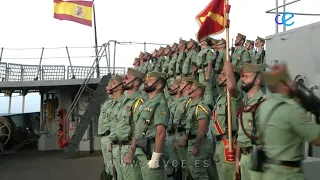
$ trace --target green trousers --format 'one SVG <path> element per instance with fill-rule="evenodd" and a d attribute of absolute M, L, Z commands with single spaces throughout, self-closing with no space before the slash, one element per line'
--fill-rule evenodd
<path fill-rule="evenodd" d="M 266 170 L 262 175 L 262 180 L 305 180 L 305 178 L 304 176 L 301 168 L 293 168 L 275 165 L 266 165 Z"/>
<path fill-rule="evenodd" d="M 105 168 L 106 173 L 111 175 L 113 174 L 112 167 L 111 159 L 112 155 L 111 154 L 108 150 L 108 149 L 111 145 L 111 142 L 108 136 L 104 136 L 102 137 L 101 138 L 101 148 L 104 160 Z"/>
<path fill-rule="evenodd" d="M 174 140 L 175 136 L 174 135 L 170 135 L 166 134 L 168 135 L 166 140 L 166 144 L 164 150 L 165 162 L 164 166 L 165 165 L 166 174 L 171 174 L 179 167 L 180 163 L 179 163 L 180 161 L 176 150 L 174 146 Z"/>
<path fill-rule="evenodd" d="M 188 148 L 186 144 L 186 147 L 182 147 L 178 146 L 179 142 L 184 138 L 185 134 L 186 133 L 177 133 L 175 136 L 176 147 L 175 147 L 179 160 L 181 167 L 183 171 L 183 175 L 184 177 L 188 177 L 190 175 L 190 171 L 187 165 L 187 148 Z"/>
<path fill-rule="evenodd" d="M 126 155 L 131 147 L 130 145 L 122 145 L 121 148 L 121 163 L 122 174 L 123 180 L 141 180 L 142 178 L 141 172 L 138 160 L 135 157 L 133 160 L 132 164 L 124 164 L 123 162 Z"/>
<path fill-rule="evenodd" d="M 215 150 L 215 143 L 213 139 L 212 134 L 210 138 L 210 136 L 208 136 L 208 144 L 207 142 L 208 150 L 208 157 L 209 167 L 207 169 L 208 174 L 209 178 L 209 180 L 218 180 L 218 175 L 215 162 L 214 163 L 213 157 Z"/>
<path fill-rule="evenodd" d="M 235 170 L 236 166 L 235 162 L 226 162 L 225 160 L 224 147 L 221 141 L 220 141 L 216 143 L 215 159 L 218 175 L 220 180 L 234 180 Z"/>
<path fill-rule="evenodd" d="M 123 161 L 121 161 L 120 157 L 121 153 L 120 155 L 120 149 L 119 145 L 113 145 L 112 153 L 113 155 L 113 163 L 115 167 L 117 174 L 117 179 L 121 180 L 122 178 L 122 173 L 123 175 L 121 167 Z"/>
<path fill-rule="evenodd" d="M 207 169 L 209 166 L 208 156 L 208 152 L 207 139 L 204 139 L 199 146 L 199 147 L 198 151 L 196 155 L 193 155 L 192 153 L 195 143 L 195 139 L 189 139 L 188 141 L 187 158 L 187 162 L 190 172 L 192 179 L 197 180 L 208 180 L 209 178 L 207 171 Z"/>
<path fill-rule="evenodd" d="M 164 164 L 164 160 L 161 160 L 159 161 L 160 167 L 155 169 L 150 169 L 148 165 L 149 160 L 147 159 L 146 155 L 142 150 L 142 149 L 137 147 L 135 153 L 135 157 L 138 161 L 138 166 L 140 169 L 142 176 L 142 178 L 136 179 L 134 180 L 160 180 L 165 179 Z M 154 143 L 151 143 L 150 146 L 151 153 L 154 149 Z"/>
<path fill-rule="evenodd" d="M 250 154 L 246 155 L 241 154 L 240 165 L 241 163 L 241 179 L 250 180 L 257 180 L 262 179 L 262 177 L 261 173 L 253 171 L 250 170 L 251 163 L 251 159 Z"/>

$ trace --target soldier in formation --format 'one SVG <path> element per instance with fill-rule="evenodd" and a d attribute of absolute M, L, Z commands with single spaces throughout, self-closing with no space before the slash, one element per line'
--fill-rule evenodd
<path fill-rule="evenodd" d="M 265 60 L 264 39 L 259 37 L 254 41 L 246 40 L 246 36 L 239 33 L 236 39 L 234 52 L 226 51 L 226 39 L 214 40 L 208 37 L 199 43 L 191 39 L 187 41 L 180 39 L 179 44 L 175 43 L 171 46 L 161 47 L 152 54 L 141 52 L 139 56 L 134 62 L 134 68 L 129 68 L 125 78 L 115 75 L 106 88 L 109 97 L 101 108 L 98 132 L 101 136 L 101 144 L 105 165 L 105 171 L 110 179 L 115 176 L 119 179 L 187 179 L 232 180 L 238 176 L 245 180 L 262 179 L 303 179 L 301 168 L 301 162 L 304 157 L 304 139 L 315 145 L 320 145 L 320 127 L 312 122 L 305 109 L 304 100 L 300 101 L 294 100 L 301 98 L 289 75 L 288 69 L 284 66 L 275 66 L 271 72 L 265 72 Z M 262 161 L 255 157 L 253 152 L 261 150 L 262 146 L 268 160 Z M 266 97 L 262 85 L 267 85 L 271 95 Z M 229 130 L 231 130 L 231 139 L 233 144 L 229 144 Z M 230 103 L 226 100 L 228 91 L 230 96 Z M 227 55 L 230 55 L 230 63 L 225 60 Z M 229 115 L 231 119 L 231 128 L 228 124 Z M 214 164 L 209 164 L 212 159 Z M 215 87 L 217 92 L 213 93 Z"/>

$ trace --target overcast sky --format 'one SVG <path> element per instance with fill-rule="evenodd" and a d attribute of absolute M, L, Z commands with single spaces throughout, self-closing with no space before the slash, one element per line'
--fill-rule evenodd
<path fill-rule="evenodd" d="M 173 42 L 178 42 L 180 37 L 187 40 L 191 38 L 196 39 L 195 35 L 199 27 L 194 18 L 211 0 L 119 0 L 113 1 L 99 0 L 95 0 L 97 24 L 98 44 L 100 45 L 110 40 L 116 40 L 120 42 L 140 42 L 173 44 Z M 2 62 L 38 65 L 41 52 L 41 46 L 47 48 L 68 46 L 73 47 L 87 47 L 94 46 L 94 32 L 92 28 L 72 22 L 66 21 L 60 21 L 53 18 L 53 0 L 32 0 L 32 2 L 23 0 L 1 1 L 0 12 L 1 22 L 0 47 L 4 47 L 3 57 Z M 247 39 L 255 40 L 257 36 L 265 37 L 275 33 L 275 14 L 266 14 L 265 11 L 275 7 L 275 0 L 228 0 L 231 6 L 230 19 L 231 23 L 230 28 L 230 40 L 235 37 L 238 32 L 247 36 Z M 143 45 L 117 45 L 116 52 L 116 67 L 126 67 L 131 66 L 133 60 L 143 49 Z M 316 13 L 320 4 L 320 0 L 304 0 L 287 6 L 286 12 L 312 13 Z M 67 59 L 58 57 L 68 57 L 64 48 L 59 49 L 45 49 L 43 64 L 68 65 Z M 69 51 L 73 65 L 84 66 L 84 65 L 91 66 L 93 58 L 72 58 L 72 56 L 94 56 L 93 49 L 83 49 L 71 48 Z M 319 21 L 320 16 L 295 16 L 293 19 L 294 23 L 291 27 L 287 27 L 287 30 Z M 20 104 L 21 98 L 15 97 L 13 112 L 21 112 Z M 27 110 L 33 111 L 30 107 L 35 106 L 34 97 L 27 97 Z M 147 45 L 147 51 L 151 51 L 159 46 Z M 7 112 L 7 106 L 0 106 L 0 113 Z M 7 104 L 7 98 L 0 98 L 1 104 Z M 21 48 L 40 48 L 31 50 L 13 50 Z M 224 33 L 215 37 L 217 39 L 226 37 Z M 106 66 L 105 60 L 102 60 L 101 66 Z M 279 0 L 279 5 L 283 4 L 283 0 Z M 278 28 L 282 32 L 282 26 Z M 17 59 L 5 59 L 7 58 L 19 58 Z M 287 3 L 294 0 L 287 0 Z M 26 57 L 30 59 L 20 59 Z M 51 57 L 57 57 L 52 60 Z M 111 50 L 113 54 L 113 46 Z"/>

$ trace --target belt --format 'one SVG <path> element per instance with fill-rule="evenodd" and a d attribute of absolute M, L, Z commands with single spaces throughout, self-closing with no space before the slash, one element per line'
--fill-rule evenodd
<path fill-rule="evenodd" d="M 176 73 L 177 77 L 178 76 L 182 73 Z"/>
<path fill-rule="evenodd" d="M 113 146 L 114 145 L 118 145 L 119 143 L 119 141 L 112 141 Z"/>
<path fill-rule="evenodd" d="M 250 154 L 252 150 L 252 147 L 241 147 L 240 150 L 241 154 L 246 155 Z"/>
<path fill-rule="evenodd" d="M 190 140 L 196 139 L 197 135 L 189 135 L 188 138 Z M 203 137 L 206 138 L 208 136 L 206 135 Z"/>
<path fill-rule="evenodd" d="M 111 133 L 110 132 L 108 129 L 105 133 L 101 134 L 101 137 L 106 136 L 107 136 Z"/>
<path fill-rule="evenodd" d="M 269 164 L 284 166 L 295 168 L 297 168 L 301 167 L 301 161 L 282 161 L 267 157 L 266 163 Z"/>
<path fill-rule="evenodd" d="M 223 140 L 223 139 L 227 139 L 228 137 L 228 133 L 223 133 L 225 134 L 217 135 L 216 138 L 217 142 Z M 238 132 L 236 131 L 232 131 L 232 136 L 236 136 L 234 135 Z"/>
<path fill-rule="evenodd" d="M 186 132 L 186 129 L 182 127 L 177 127 L 176 130 L 178 133 Z"/>
<path fill-rule="evenodd" d="M 127 141 L 120 141 L 119 144 L 122 145 L 131 145 L 131 141 L 129 140 Z"/>

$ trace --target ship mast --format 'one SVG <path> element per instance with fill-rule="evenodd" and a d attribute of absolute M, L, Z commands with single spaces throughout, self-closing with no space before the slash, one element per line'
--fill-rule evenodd
<path fill-rule="evenodd" d="M 98 47 L 97 32 L 97 27 L 96 20 L 95 9 L 94 0 L 92 1 L 93 5 L 92 3 L 93 7 L 93 16 L 94 26 L 94 30 L 95 46 L 95 52 L 96 58 L 95 60 L 97 65 L 96 65 L 97 67 L 96 68 L 97 78 L 100 78 L 100 71 L 99 64 L 98 60 L 99 62 L 98 53 Z"/>

